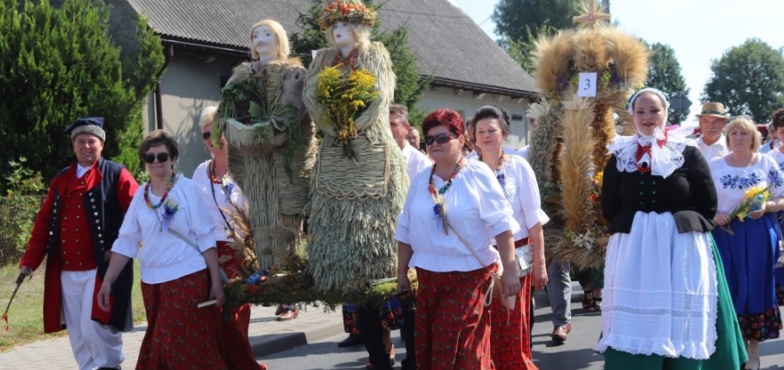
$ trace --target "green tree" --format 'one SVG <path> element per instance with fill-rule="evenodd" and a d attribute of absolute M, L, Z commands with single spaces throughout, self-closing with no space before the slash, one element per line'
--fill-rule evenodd
<path fill-rule="evenodd" d="M 502 42 L 506 40 L 512 40 L 525 43 L 532 43 L 542 34 L 547 35 L 556 30 L 571 28 L 573 24 L 573 17 L 578 14 L 578 5 L 582 0 L 501 0 L 496 4 L 491 18 L 496 24 L 496 34 L 500 37 Z"/>
<path fill-rule="evenodd" d="M 781 50 L 775 50 L 767 44 L 758 39 L 749 39 L 742 45 L 730 48 L 718 59 L 711 62 L 712 75 L 706 84 L 701 99 L 707 101 L 722 102 L 732 115 L 749 114 L 757 121 L 765 122 L 776 109 L 784 106 L 784 57 Z"/>
<path fill-rule="evenodd" d="M 0 80 L 0 127 L 0 175 L 9 173 L 8 160 L 22 156 L 27 157 L 29 167 L 41 172 L 47 181 L 73 158 L 71 143 L 62 131 L 79 116 L 102 116 L 106 118 L 107 139 L 103 155 L 120 161 L 133 171 L 140 166 L 134 150 L 142 136 L 141 103 L 153 86 L 163 63 L 163 57 L 159 39 L 141 18 L 135 26 L 138 44 L 136 51 L 123 54 L 120 48 L 111 42 L 108 27 L 108 8 L 101 3 L 88 0 L 66 0 L 61 7 L 54 7 L 46 0 L 0 0 Z"/>
<path fill-rule="evenodd" d="M 390 54 L 394 72 L 396 76 L 396 84 L 394 95 L 396 103 L 405 105 L 410 109 L 409 121 L 413 124 L 418 126 L 425 115 L 423 110 L 419 108 L 418 103 L 425 91 L 429 86 L 430 78 L 423 78 L 416 65 L 416 58 L 408 48 L 408 29 L 403 25 L 395 29 L 384 31 L 380 29 L 380 20 L 377 19 L 371 35 L 371 40 L 383 43 Z M 329 46 L 318 26 L 317 20 L 322 8 L 321 0 L 314 0 L 313 5 L 307 13 L 300 13 L 296 24 L 305 31 L 290 36 L 293 52 L 301 58 L 304 64 L 308 67 L 312 60 L 311 51 Z M 365 1 L 366 6 L 373 6 L 372 2 Z"/>
<path fill-rule="evenodd" d="M 690 90 L 687 86 L 681 71 L 680 63 L 676 57 L 673 49 L 669 45 L 660 43 L 655 43 L 649 46 L 651 54 L 649 59 L 650 67 L 648 75 L 648 79 L 645 85 L 656 88 L 666 93 L 671 97 L 678 93 L 688 95 Z M 668 119 L 669 123 L 674 124 L 682 122 L 688 117 L 690 112 L 688 108 L 679 114 L 674 109 L 670 108 L 668 115 Z"/>

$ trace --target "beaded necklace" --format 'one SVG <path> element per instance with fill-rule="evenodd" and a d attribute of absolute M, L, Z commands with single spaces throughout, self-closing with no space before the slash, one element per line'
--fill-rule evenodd
<path fill-rule="evenodd" d="M 149 208 L 154 210 L 160 208 L 165 202 L 167 198 L 169 193 L 173 186 L 175 181 L 176 174 L 172 174 L 166 190 L 161 198 L 160 202 L 156 205 L 152 204 L 152 203 L 149 199 L 149 192 L 150 184 L 149 180 L 145 186 L 143 194 L 145 203 Z"/>
<path fill-rule="evenodd" d="M 435 204 L 433 208 L 434 215 L 434 219 L 440 219 L 440 227 L 447 236 L 448 234 L 448 224 L 444 202 L 443 194 L 451 187 L 452 182 L 456 177 L 463 165 L 463 159 L 461 158 L 456 165 L 454 171 L 450 177 L 442 187 L 436 191 L 433 178 L 434 178 L 436 170 L 436 164 L 433 165 L 428 184 L 428 190 Z"/>
<path fill-rule="evenodd" d="M 508 155 L 502 150 L 501 155 L 499 158 L 499 162 L 495 171 L 496 177 L 504 192 L 506 192 L 505 183 L 506 183 L 505 174 L 501 172 L 502 166 L 506 163 L 508 159 Z M 479 160 L 482 161 L 482 155 L 479 155 Z"/>

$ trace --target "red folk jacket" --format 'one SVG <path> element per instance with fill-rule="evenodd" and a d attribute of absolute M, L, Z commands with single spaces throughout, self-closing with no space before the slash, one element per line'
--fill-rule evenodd
<path fill-rule="evenodd" d="M 119 164 L 100 158 L 91 170 L 98 171 L 92 176 L 83 193 L 83 207 L 84 215 L 88 220 L 97 269 L 96 287 L 93 298 L 92 318 L 122 331 L 129 331 L 133 327 L 130 296 L 133 279 L 133 270 L 132 263 L 127 264 L 112 287 L 113 304 L 109 314 L 98 308 L 96 297 L 109 264 L 104 259 L 104 251 L 111 250 L 112 245 L 117 236 L 125 214 L 138 187 L 137 183 L 129 171 Z M 66 196 L 68 182 L 76 176 L 77 165 L 74 164 L 62 170 L 52 181 L 46 197 L 36 218 L 28 245 L 19 265 L 37 269 L 45 257 L 47 258 L 44 299 L 44 331 L 49 334 L 66 328 L 62 317 L 62 295 L 61 290 L 62 252 L 60 248 L 60 231 L 62 227 L 68 227 L 68 220 L 60 220 L 62 201 L 62 197 Z"/>

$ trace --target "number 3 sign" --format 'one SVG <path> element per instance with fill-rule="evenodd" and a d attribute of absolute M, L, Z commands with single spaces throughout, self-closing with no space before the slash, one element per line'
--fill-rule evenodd
<path fill-rule="evenodd" d="M 597 76 L 597 72 L 586 72 L 584 73 L 579 73 L 579 82 L 577 94 L 580 97 L 596 97 Z"/>

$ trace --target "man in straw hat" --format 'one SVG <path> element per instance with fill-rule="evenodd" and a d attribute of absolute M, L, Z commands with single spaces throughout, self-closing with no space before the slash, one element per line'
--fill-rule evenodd
<path fill-rule="evenodd" d="M 138 184 L 128 170 L 121 165 L 101 158 L 106 135 L 103 129 L 104 119 L 99 116 L 79 119 L 64 131 L 70 137 L 77 161 L 57 174 L 51 182 L 47 195 L 36 218 L 28 245 L 20 263 L 20 271 L 28 276 L 47 258 L 44 290 L 44 332 L 51 333 L 67 328 L 74 357 L 80 369 L 119 369 L 123 360 L 121 331 L 130 331 L 133 326 L 131 307 L 131 289 L 133 281 L 133 265 L 128 263 L 112 287 L 112 305 L 108 312 L 96 308 L 95 286 L 100 286 L 107 269 L 112 247 Z"/>
<path fill-rule="evenodd" d="M 726 139 L 723 134 L 723 130 L 728 120 L 723 103 L 705 102 L 702 107 L 701 113 L 696 115 L 699 120 L 699 126 L 701 131 L 701 135 L 697 142 L 701 152 L 707 161 L 709 161 L 714 158 L 724 156 L 729 152 L 727 148 Z"/>

